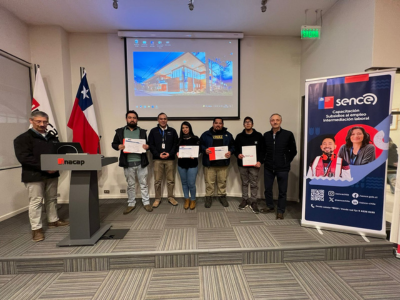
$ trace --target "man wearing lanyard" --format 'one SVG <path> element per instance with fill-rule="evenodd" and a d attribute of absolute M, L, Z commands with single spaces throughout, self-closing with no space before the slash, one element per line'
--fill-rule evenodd
<path fill-rule="evenodd" d="M 274 212 L 273 194 L 273 190 L 272 190 L 275 177 L 277 177 L 279 192 L 277 212 L 276 219 L 283 219 L 286 206 L 286 198 L 288 182 L 288 174 L 290 170 L 290 165 L 297 153 L 296 145 L 293 133 L 281 128 L 282 116 L 275 113 L 270 118 L 271 130 L 264 133 L 264 137 L 266 154 L 264 166 L 264 182 L 265 188 L 266 208 L 263 212 Z"/>
<path fill-rule="evenodd" d="M 165 175 L 167 182 L 168 198 L 168 202 L 175 206 L 179 204 L 174 198 L 175 160 L 176 150 L 176 146 L 178 142 L 178 136 L 176 130 L 171 127 L 167 126 L 168 119 L 166 113 L 160 113 L 158 116 L 158 125 L 150 131 L 148 140 L 150 149 L 153 156 L 154 166 L 154 172 L 155 200 L 153 204 L 153 208 L 157 208 L 161 202 L 161 184 L 165 173 Z"/>
<path fill-rule="evenodd" d="M 322 141 L 320 148 L 322 151 L 322 155 L 316 157 L 313 161 L 310 166 L 307 174 L 307 178 L 322 177 L 327 177 L 351 181 L 352 180 L 350 170 L 350 166 L 346 161 L 334 154 L 334 151 L 336 148 L 335 140 L 333 136 L 326 136 Z"/>

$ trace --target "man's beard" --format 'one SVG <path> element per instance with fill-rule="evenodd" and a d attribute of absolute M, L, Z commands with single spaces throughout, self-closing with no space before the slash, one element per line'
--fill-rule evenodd
<path fill-rule="evenodd" d="M 127 123 L 127 126 L 130 128 L 135 129 L 137 127 L 137 123 Z"/>

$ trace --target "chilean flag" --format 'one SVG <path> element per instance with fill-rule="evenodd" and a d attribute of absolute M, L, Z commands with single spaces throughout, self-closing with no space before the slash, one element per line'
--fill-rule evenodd
<path fill-rule="evenodd" d="M 73 142 L 78 142 L 81 144 L 82 148 L 85 153 L 94 154 L 100 153 L 99 134 L 94 108 L 86 76 L 85 72 L 80 84 L 68 124 L 67 126 L 73 130 Z"/>

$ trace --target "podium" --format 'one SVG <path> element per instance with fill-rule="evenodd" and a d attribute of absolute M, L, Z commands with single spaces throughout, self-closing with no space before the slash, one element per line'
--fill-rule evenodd
<path fill-rule="evenodd" d="M 118 157 L 108 157 L 102 158 L 101 154 L 43 154 L 41 157 L 41 170 L 71 170 L 71 176 L 69 210 L 70 235 L 56 245 L 60 247 L 67 246 L 77 246 L 94 245 L 111 226 L 110 224 L 100 224 L 98 186 L 98 180 L 97 171 L 101 170 L 103 166 L 109 165 L 118 161 Z"/>

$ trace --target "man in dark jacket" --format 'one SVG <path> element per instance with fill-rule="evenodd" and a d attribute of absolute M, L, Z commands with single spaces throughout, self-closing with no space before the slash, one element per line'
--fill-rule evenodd
<path fill-rule="evenodd" d="M 53 143 L 59 142 L 58 138 L 50 133 L 47 133 L 46 129 L 48 124 L 48 115 L 40 111 L 34 111 L 29 120 L 33 127 L 17 137 L 14 141 L 14 148 L 16 156 L 22 167 L 22 179 L 28 191 L 29 197 L 29 216 L 32 232 L 33 241 L 37 242 L 45 239 L 42 227 L 42 206 L 43 200 L 46 207 L 47 219 L 49 228 L 68 225 L 69 223 L 58 218 L 56 205 L 57 199 L 57 192 L 59 171 L 41 171 L 40 154 L 52 154 L 54 151 Z"/>
<path fill-rule="evenodd" d="M 249 205 L 254 213 L 258 214 L 259 210 L 257 205 L 258 183 L 258 177 L 260 168 L 264 161 L 265 154 L 264 151 L 264 140 L 262 134 L 253 128 L 253 119 L 247 116 L 244 120 L 244 128 L 243 132 L 238 134 L 235 139 L 235 154 L 238 158 L 237 161 L 242 182 L 242 201 L 238 208 L 242 210 Z M 243 165 L 243 160 L 245 157 L 242 150 L 242 146 L 250 146 L 255 147 L 256 153 L 256 163 L 253 165 Z M 248 196 L 248 187 L 250 183 L 251 197 Z"/>
<path fill-rule="evenodd" d="M 142 139 L 147 142 L 142 146 L 144 150 L 148 150 L 146 130 L 142 129 L 137 126 L 138 120 L 138 114 L 133 110 L 126 112 L 126 119 L 127 125 L 117 129 L 111 146 L 116 150 L 120 150 L 119 166 L 124 168 L 124 174 L 126 178 L 128 186 L 127 188 L 128 200 L 128 205 L 123 214 L 127 214 L 134 210 L 136 206 L 136 176 L 140 186 L 143 204 L 146 211 L 150 212 L 153 210 L 150 204 L 148 186 L 147 182 L 148 172 L 147 165 L 149 164 L 146 153 L 124 153 L 125 146 L 124 141 L 125 138 L 136 139 Z"/>
<path fill-rule="evenodd" d="M 215 186 L 215 182 L 217 182 L 218 194 L 218 199 L 224 207 L 228 207 L 229 204 L 226 198 L 226 183 L 231 154 L 235 152 L 233 135 L 227 131 L 227 128 L 223 127 L 223 120 L 220 116 L 213 119 L 213 126 L 207 131 L 203 133 L 200 139 L 200 149 L 203 154 L 202 161 L 204 168 L 204 173 L 206 188 L 206 194 L 205 207 L 210 208 L 212 204 L 212 197 L 214 193 Z M 223 146 L 228 146 L 228 152 L 224 155 L 226 159 L 216 160 L 210 160 L 211 147 L 220 147 Z"/>
<path fill-rule="evenodd" d="M 279 192 L 277 212 L 277 219 L 283 219 L 286 206 L 286 198 L 288 182 L 288 174 L 290 170 L 290 164 L 296 155 L 297 154 L 296 145 L 293 133 L 281 128 L 282 117 L 278 114 L 273 114 L 270 118 L 270 122 L 272 129 L 264 134 L 265 145 L 266 153 L 264 167 L 264 182 L 265 188 L 266 208 L 264 212 L 274 212 L 273 191 L 272 189 L 275 177 L 277 177 Z"/>
<path fill-rule="evenodd" d="M 158 116 L 158 125 L 150 131 L 149 138 L 149 144 L 150 150 L 153 156 L 154 166 L 155 200 L 153 204 L 153 208 L 158 207 L 161 202 L 161 183 L 165 173 L 167 182 L 168 198 L 168 202 L 175 206 L 179 204 L 174 198 L 175 172 L 175 163 L 176 149 L 178 141 L 178 136 L 176 131 L 174 128 L 167 126 L 168 119 L 166 113 L 160 113 Z"/>

